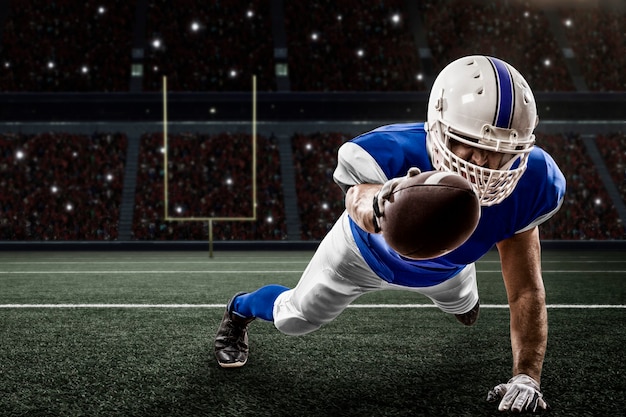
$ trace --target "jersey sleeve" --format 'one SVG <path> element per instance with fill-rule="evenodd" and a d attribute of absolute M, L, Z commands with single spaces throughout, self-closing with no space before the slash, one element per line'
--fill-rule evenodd
<path fill-rule="evenodd" d="M 350 186 L 362 183 L 376 183 L 381 184 L 389 179 L 404 176 L 410 167 L 417 167 L 424 171 L 433 169 L 425 147 L 425 133 L 422 122 L 417 124 L 399 124 L 383 126 L 359 136 L 341 146 L 338 152 L 338 164 L 332 177 L 345 193 Z"/>
<path fill-rule="evenodd" d="M 373 157 L 367 151 L 357 144 L 353 142 L 346 142 L 339 148 L 338 155 L 338 163 L 333 175 L 333 179 L 340 187 L 344 193 L 353 185 L 364 183 L 382 184 L 388 179 L 382 169 Z"/>

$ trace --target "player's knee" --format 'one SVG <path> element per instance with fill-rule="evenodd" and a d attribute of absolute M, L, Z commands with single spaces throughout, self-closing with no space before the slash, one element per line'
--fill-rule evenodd
<path fill-rule="evenodd" d="M 273 310 L 273 319 L 275 327 L 284 334 L 295 336 L 303 335 L 315 331 L 321 326 L 321 322 L 317 321 L 311 321 L 303 311 L 293 303 L 291 297 L 294 291 L 288 291 L 283 293 L 276 299 Z"/>
<path fill-rule="evenodd" d="M 299 336 L 307 334 L 316 330 L 322 327 L 318 324 L 314 324 L 309 322 L 301 317 L 294 316 L 280 317 L 274 319 L 274 323 L 275 327 L 281 332 L 287 335 L 294 336 Z"/>

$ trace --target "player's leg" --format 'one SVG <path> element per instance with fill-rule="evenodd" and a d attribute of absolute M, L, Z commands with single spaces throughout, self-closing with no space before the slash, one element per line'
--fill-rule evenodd
<path fill-rule="evenodd" d="M 290 335 L 303 335 L 311 332 L 330 322 L 342 313 L 348 305 L 364 293 L 382 289 L 383 281 L 375 275 L 362 257 L 352 235 L 346 213 L 344 213 L 320 245 L 295 288 L 281 293 L 274 303 L 273 316 L 275 327 L 283 333 Z"/>
<path fill-rule="evenodd" d="M 360 255 L 349 226 L 347 215 L 344 213 L 319 246 L 296 287 L 290 290 L 285 287 L 276 285 L 268 285 L 248 294 L 238 294 L 229 301 L 215 340 L 215 355 L 221 367 L 240 367 L 246 363 L 248 356 L 248 324 L 257 317 L 273 322 L 279 331 L 291 335 L 301 335 L 313 331 L 337 317 L 352 301 L 365 292 L 380 289 L 383 281 L 374 274 Z"/>
<path fill-rule="evenodd" d="M 479 312 L 479 298 L 477 286 L 475 264 L 472 263 L 459 272 L 456 276 L 442 283 L 435 286 L 423 289 L 422 293 L 428 296 L 442 311 L 454 314 L 457 319 L 465 325 L 471 325 L 475 323 L 478 318 Z"/>
<path fill-rule="evenodd" d="M 440 284 L 429 287 L 408 287 L 389 284 L 384 284 L 390 289 L 414 291 L 429 297 L 438 308 L 447 313 L 454 314 L 458 321 L 466 325 L 473 325 L 479 316 L 479 298 L 476 279 L 476 272 L 475 265 L 472 263 L 459 272 L 456 276 Z"/>

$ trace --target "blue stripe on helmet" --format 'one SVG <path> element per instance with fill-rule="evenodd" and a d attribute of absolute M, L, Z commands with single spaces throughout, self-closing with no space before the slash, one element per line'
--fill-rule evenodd
<path fill-rule="evenodd" d="M 493 66 L 495 73 L 498 86 L 498 107 L 494 119 L 494 125 L 501 128 L 510 128 L 513 116 L 514 104 L 514 90 L 512 77 L 506 64 L 502 61 L 492 57 L 488 57 Z"/>

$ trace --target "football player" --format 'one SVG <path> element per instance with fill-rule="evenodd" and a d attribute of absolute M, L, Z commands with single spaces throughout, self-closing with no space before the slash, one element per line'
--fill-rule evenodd
<path fill-rule="evenodd" d="M 544 410 L 549 408 L 539 387 L 547 341 L 547 314 L 540 262 L 540 243 L 538 226 L 558 211 L 564 197 L 565 179 L 552 158 L 535 144 L 534 130 L 538 122 L 536 103 L 531 89 L 521 74 L 509 64 L 497 58 L 484 56 L 467 56 L 450 63 L 437 77 L 430 93 L 426 123 L 395 124 L 381 127 L 361 135 L 339 147 L 334 180 L 344 190 L 346 210 L 320 244 L 296 287 L 291 289 L 278 285 L 267 285 L 253 292 L 237 294 L 229 301 L 215 340 L 215 355 L 220 366 L 230 368 L 244 366 L 249 356 L 247 325 L 256 318 L 272 321 L 278 330 L 289 335 L 301 335 L 314 331 L 334 319 L 355 299 L 366 292 L 390 289 L 414 291 L 429 297 L 438 308 L 453 315 L 464 325 L 473 325 L 479 316 L 479 301 L 474 263 L 495 245 L 498 251 L 510 309 L 510 328 L 513 362 L 511 379 L 494 387 L 488 394 L 488 401 L 499 401 L 498 409 L 517 412 Z M 413 260 L 400 256 L 387 245 L 379 227 L 377 215 L 384 216 L 384 202 L 402 177 L 419 171 L 437 170 L 458 173 L 470 181 L 481 203 L 481 218 L 475 231 L 464 244 L 444 256 L 427 260 Z"/>

